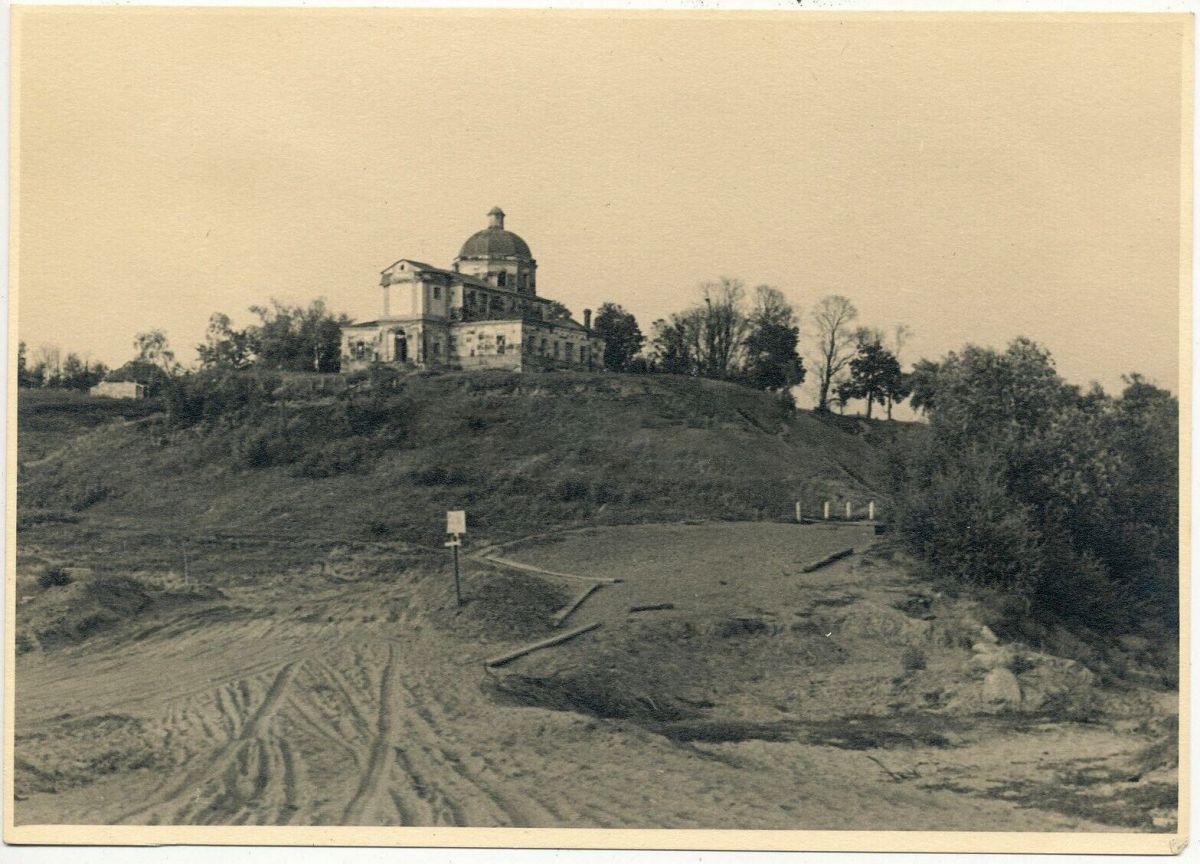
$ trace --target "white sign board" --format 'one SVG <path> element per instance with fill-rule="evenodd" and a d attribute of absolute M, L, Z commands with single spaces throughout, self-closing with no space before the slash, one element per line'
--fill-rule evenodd
<path fill-rule="evenodd" d="M 466 516 L 465 511 L 459 510 L 447 511 L 447 533 L 455 535 L 466 534 Z"/>

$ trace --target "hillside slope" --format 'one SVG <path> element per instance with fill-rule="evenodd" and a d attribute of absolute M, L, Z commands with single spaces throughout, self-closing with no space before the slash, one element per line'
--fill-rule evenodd
<path fill-rule="evenodd" d="M 1177 694 L 1156 685 L 1108 687 L 1084 665 L 1018 644 L 1000 644 L 973 600 L 941 591 L 864 525 L 790 525 L 797 496 L 813 514 L 821 501 L 888 504 L 878 490 L 889 444 L 911 428 L 785 411 L 774 397 L 725 384 L 659 376 L 458 374 L 372 382 L 312 378 L 269 383 L 244 375 L 170 406 L 177 417 L 123 415 L 89 401 L 22 414 L 16 609 L 16 813 L 17 824 L 249 824 L 1006 830 L 1170 830 L 1175 823 Z M 463 506 L 470 515 L 460 601 L 442 533 L 445 508 Z M 498 666 L 486 661 L 558 632 L 561 624 L 594 628 L 579 638 Z M 806 565 L 850 546 L 858 551 L 814 572 Z"/>
<path fill-rule="evenodd" d="M 204 426 L 174 431 L 162 420 L 107 424 L 82 434 L 55 453 L 21 469 L 19 496 L 24 528 L 65 513 L 72 519 L 159 529 L 181 536 L 236 530 L 355 539 L 391 539 L 428 544 L 440 541 L 445 509 L 468 509 L 472 536 L 495 541 L 571 524 L 611 524 L 691 518 L 770 519 L 790 517 L 797 499 L 813 514 L 823 500 L 852 501 L 859 510 L 876 498 L 882 463 L 879 448 L 806 412 L 786 412 L 775 397 L 725 383 L 661 376 L 463 374 L 410 378 L 388 394 L 357 392 L 279 399 Z"/>

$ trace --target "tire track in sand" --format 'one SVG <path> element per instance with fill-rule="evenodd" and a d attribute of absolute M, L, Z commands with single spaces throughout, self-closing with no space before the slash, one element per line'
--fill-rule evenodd
<path fill-rule="evenodd" d="M 305 661 L 294 661 L 284 665 L 275 676 L 256 712 L 241 728 L 240 733 L 220 748 L 209 763 L 196 771 L 188 773 L 184 778 L 152 801 L 115 818 L 114 823 L 121 823 L 136 819 L 156 809 L 169 805 L 198 790 L 212 780 L 219 780 L 229 768 L 242 758 L 245 750 L 254 741 L 273 715 L 299 667 Z M 195 799 L 185 803 L 181 811 L 186 811 L 195 803 Z M 183 824 L 186 820 L 175 818 L 175 824 Z"/>
<path fill-rule="evenodd" d="M 415 808 L 398 795 L 398 790 L 389 789 L 389 777 L 397 752 L 393 741 L 396 712 L 395 678 L 397 674 L 395 645 L 389 645 L 388 658 L 381 675 L 376 735 L 371 747 L 368 763 L 355 794 L 344 810 L 340 823 L 344 825 L 362 825 L 366 816 L 379 816 L 386 799 L 390 800 L 401 824 L 413 824 L 419 818 Z"/>

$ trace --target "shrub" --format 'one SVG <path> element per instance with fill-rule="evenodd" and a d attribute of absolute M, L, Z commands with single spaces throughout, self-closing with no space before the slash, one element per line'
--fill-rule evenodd
<path fill-rule="evenodd" d="M 1041 537 L 1032 524 L 1028 507 L 1007 494 L 1002 483 L 1002 466 L 990 455 L 976 451 L 961 455 L 957 463 L 936 467 L 924 477 L 918 476 L 898 491 L 896 506 L 898 527 L 912 551 L 932 564 L 938 575 L 961 582 L 998 587 L 1028 599 L 1033 595 L 1043 570 Z"/>
<path fill-rule="evenodd" d="M 909 673 L 926 669 L 927 663 L 926 656 L 922 650 L 914 646 L 907 646 L 902 653 L 901 661 L 904 671 Z"/>
<path fill-rule="evenodd" d="M 559 481 L 554 488 L 554 492 L 560 501 L 569 502 L 588 499 L 590 488 L 588 483 L 581 479 L 573 478 L 566 478 Z"/>
<path fill-rule="evenodd" d="M 296 473 L 300 476 L 311 478 L 326 478 L 352 472 L 360 468 L 365 458 L 364 448 L 356 441 L 334 441 L 314 452 L 310 452 L 301 459 Z"/>
<path fill-rule="evenodd" d="M 64 567 L 58 566 L 47 566 L 38 577 L 37 582 L 40 587 L 44 589 L 59 586 L 64 586 L 72 583 L 73 579 Z"/>
<path fill-rule="evenodd" d="M 410 475 L 414 482 L 423 486 L 435 486 L 458 485 L 464 483 L 467 479 L 464 473 L 455 468 L 450 468 L 440 465 L 431 465 L 414 470 Z"/>
<path fill-rule="evenodd" d="M 86 487 L 77 499 L 70 506 L 71 511 L 80 512 L 90 507 L 107 499 L 113 492 L 112 488 L 105 485 L 97 484 L 93 484 Z"/>

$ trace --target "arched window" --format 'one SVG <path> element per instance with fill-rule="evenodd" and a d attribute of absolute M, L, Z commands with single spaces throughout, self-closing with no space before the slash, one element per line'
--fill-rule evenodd
<path fill-rule="evenodd" d="M 508 275 L 506 271 L 500 271 L 497 275 L 497 285 L 500 287 L 506 287 L 507 281 L 507 275 Z"/>
<path fill-rule="evenodd" d="M 518 274 L 518 290 L 523 292 L 526 288 L 527 284 L 527 274 L 523 273 Z"/>

